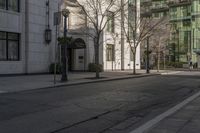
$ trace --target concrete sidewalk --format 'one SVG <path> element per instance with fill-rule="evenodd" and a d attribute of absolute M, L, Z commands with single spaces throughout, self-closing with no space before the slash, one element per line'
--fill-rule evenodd
<path fill-rule="evenodd" d="M 8 76 L 4 76 L 0 77 L 0 93 L 18 92 L 19 91 L 29 90 L 36 89 L 54 87 L 63 86 L 67 86 L 72 85 L 89 83 L 96 82 L 100 82 L 114 80 L 124 79 L 129 78 L 133 78 L 146 76 L 150 76 L 158 74 L 165 71 L 161 71 L 158 73 L 157 71 L 153 70 L 152 70 L 150 74 L 146 74 L 145 72 L 147 71 L 143 70 L 137 70 L 137 74 L 139 75 L 131 75 L 132 71 L 117 71 L 111 72 L 113 71 L 107 72 L 102 72 L 100 76 L 104 78 L 98 79 L 94 79 L 95 75 L 95 73 L 87 72 L 73 72 L 69 73 L 69 81 L 65 82 L 60 82 L 61 76 L 62 75 L 56 75 L 56 84 L 54 84 L 54 75 L 49 74 L 37 75 L 24 75 Z"/>
<path fill-rule="evenodd" d="M 199 133 L 200 131 L 200 96 L 200 92 L 197 97 L 193 100 L 191 101 L 178 111 L 171 115 L 167 117 L 161 121 L 157 124 L 155 125 L 149 130 L 143 133 Z"/>
<path fill-rule="evenodd" d="M 152 119 L 141 125 L 129 133 L 199 133 L 200 131 L 200 91 L 199 91 L 187 98 L 181 102 L 162 113 Z M 196 73 L 186 72 L 184 73 L 178 73 L 178 75 L 186 75 L 190 74 L 194 76 L 200 76 L 200 72 Z M 197 87 L 200 89 L 200 86 Z"/>

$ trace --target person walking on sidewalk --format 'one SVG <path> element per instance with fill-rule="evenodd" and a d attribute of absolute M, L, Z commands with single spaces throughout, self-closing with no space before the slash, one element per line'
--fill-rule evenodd
<path fill-rule="evenodd" d="M 192 59 L 190 57 L 189 64 L 189 70 L 191 71 L 193 67 Z"/>

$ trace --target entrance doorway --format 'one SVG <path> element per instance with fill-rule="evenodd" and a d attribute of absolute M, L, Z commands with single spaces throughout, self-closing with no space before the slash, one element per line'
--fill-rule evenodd
<path fill-rule="evenodd" d="M 86 60 L 86 45 L 84 40 L 80 38 L 76 38 L 78 39 L 73 40 L 71 44 L 69 45 L 67 50 L 68 52 L 67 51 L 68 55 L 67 54 L 68 58 L 68 70 L 70 71 L 79 70 L 77 71 L 82 70 L 86 71 L 85 70 Z M 77 51 L 79 50 L 82 49 L 84 50 L 83 55 L 79 56 L 81 55 L 77 55 L 78 53 Z M 84 69 L 83 70 L 80 66 L 79 68 L 79 63 L 82 63 L 84 65 Z M 83 58 L 80 58 L 81 57 Z"/>

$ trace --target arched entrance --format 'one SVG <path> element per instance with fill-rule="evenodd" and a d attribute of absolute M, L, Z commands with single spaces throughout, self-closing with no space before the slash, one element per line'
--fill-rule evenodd
<path fill-rule="evenodd" d="M 196 53 L 197 59 L 197 63 L 196 61 L 197 65 L 197 68 L 200 68 L 200 49 L 196 49 L 195 48 L 194 53 Z"/>
<path fill-rule="evenodd" d="M 81 72 L 81 70 L 85 71 L 86 61 L 86 45 L 84 40 L 80 38 L 76 38 L 76 40 L 75 38 L 69 46 L 68 44 L 68 67 L 69 71 L 80 70 Z"/>

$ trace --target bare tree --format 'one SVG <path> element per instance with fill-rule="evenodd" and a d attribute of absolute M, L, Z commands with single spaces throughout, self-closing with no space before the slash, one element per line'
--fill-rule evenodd
<path fill-rule="evenodd" d="M 152 33 L 156 27 L 160 25 L 164 19 L 164 18 L 159 19 L 155 20 L 151 17 L 141 17 L 140 14 L 143 10 L 142 7 L 140 10 L 140 1 L 136 0 L 133 1 L 135 2 L 129 3 L 128 3 L 125 15 L 124 14 L 125 19 L 125 23 L 123 29 L 128 43 L 132 54 L 133 54 L 133 74 L 136 74 L 136 54 L 138 46 L 140 46 L 141 42 L 145 40 L 147 37 L 152 35 Z"/>
<path fill-rule="evenodd" d="M 85 18 L 83 19 L 87 19 L 87 22 L 90 28 L 91 29 L 93 30 L 92 33 L 87 33 L 93 40 L 94 44 L 95 62 L 96 67 L 99 67 L 99 48 L 101 44 L 102 44 L 101 39 L 103 35 L 104 30 L 109 20 L 107 17 L 109 14 L 109 12 L 112 12 L 112 15 L 117 16 L 120 12 L 122 6 L 121 5 L 120 0 L 77 0 L 77 3 L 81 9 L 83 14 L 85 15 Z M 100 74 L 99 69 L 96 69 L 96 78 L 100 78 Z"/>
<path fill-rule="evenodd" d="M 154 55 L 155 53 L 154 59 L 155 57 L 155 63 L 157 66 L 157 71 L 159 71 L 160 67 L 160 61 L 161 57 L 163 58 L 164 66 L 165 68 L 165 61 L 167 50 L 167 44 L 170 38 L 170 27 L 169 22 L 167 16 L 164 21 L 160 24 L 162 25 L 157 26 L 153 31 L 153 33 L 151 39 L 152 37 L 151 41 L 152 40 L 150 44 L 151 46 L 151 50 Z"/>

